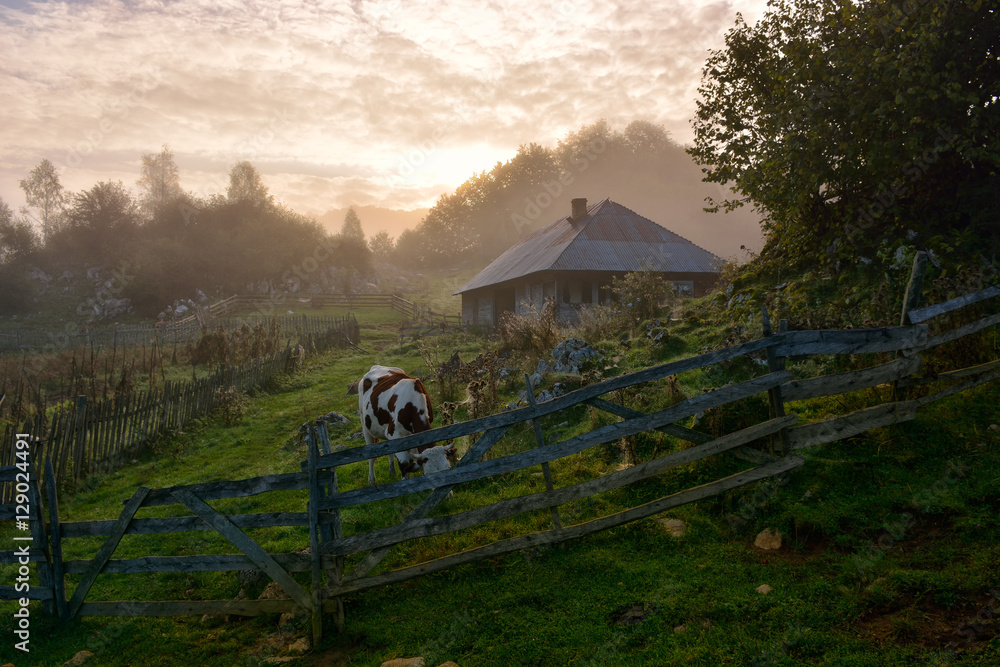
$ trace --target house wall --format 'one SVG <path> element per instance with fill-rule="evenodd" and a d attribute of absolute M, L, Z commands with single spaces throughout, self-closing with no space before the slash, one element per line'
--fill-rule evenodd
<path fill-rule="evenodd" d="M 546 301 L 550 300 L 555 304 L 557 316 L 563 320 L 571 322 L 577 320 L 579 310 L 595 304 L 612 302 L 609 287 L 615 274 L 610 272 L 565 271 L 534 274 L 510 283 L 482 288 L 462 295 L 462 321 L 468 324 L 495 325 L 494 315 L 499 316 L 497 304 L 502 303 L 501 309 L 509 307 L 511 288 L 514 296 L 514 311 L 522 316 L 536 313 L 542 309 Z M 688 296 L 702 296 L 713 287 L 718 278 L 717 274 L 669 273 L 663 276 L 677 285 L 694 292 Z M 498 301 L 497 292 L 504 289 L 507 295 L 504 300 Z"/>

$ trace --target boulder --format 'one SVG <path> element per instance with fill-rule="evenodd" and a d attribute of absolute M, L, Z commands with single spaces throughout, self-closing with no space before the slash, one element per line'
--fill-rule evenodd
<path fill-rule="evenodd" d="M 769 527 L 757 535 L 754 544 L 754 546 L 763 550 L 773 550 L 780 549 L 782 544 L 780 532 L 771 530 Z"/>
<path fill-rule="evenodd" d="M 555 347 L 552 354 L 555 361 L 554 370 L 557 372 L 579 374 L 588 365 L 601 359 L 602 355 L 583 340 L 571 337 L 564 340 Z"/>

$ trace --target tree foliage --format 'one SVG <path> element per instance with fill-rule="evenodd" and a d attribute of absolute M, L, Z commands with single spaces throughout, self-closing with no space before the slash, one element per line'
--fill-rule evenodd
<path fill-rule="evenodd" d="M 149 218 L 155 218 L 171 204 L 181 198 L 183 194 L 179 181 L 179 170 L 174 160 L 174 155 L 167 145 L 163 145 L 161 152 L 157 154 L 149 153 L 141 156 L 141 175 L 137 183 L 143 191 L 140 201 L 140 206 Z"/>
<path fill-rule="evenodd" d="M 59 229 L 62 219 L 63 210 L 67 202 L 67 196 L 61 184 L 55 166 L 47 159 L 43 159 L 29 174 L 28 178 L 19 181 L 20 186 L 25 193 L 28 207 L 37 209 L 37 218 L 43 238 L 47 240 Z"/>
<path fill-rule="evenodd" d="M 340 231 L 340 236 L 345 239 L 350 239 L 364 243 L 365 241 L 365 236 L 360 219 L 353 206 L 349 207 Z"/>
<path fill-rule="evenodd" d="M 1000 16 L 995 4 L 979 0 L 925 0 L 902 3 L 892 0 L 772 0 L 765 16 L 753 27 L 739 19 L 726 36 L 726 48 L 712 52 L 704 68 L 691 155 L 703 166 L 707 181 L 733 186 L 738 195 L 713 204 L 729 210 L 748 203 L 763 215 L 767 242 L 761 259 L 802 265 L 817 262 L 832 265 L 863 261 L 909 243 L 940 251 L 965 250 L 997 250 L 1000 147 L 996 140 L 1000 126 L 996 83 L 1000 78 Z"/>

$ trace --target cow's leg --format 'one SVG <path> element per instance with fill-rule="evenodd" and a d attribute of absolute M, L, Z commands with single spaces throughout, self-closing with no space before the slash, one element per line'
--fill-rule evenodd
<path fill-rule="evenodd" d="M 375 475 L 375 459 L 368 459 L 369 469 L 368 484 L 371 486 L 376 484 Z M 367 445 L 373 445 L 376 439 L 371 437 L 371 436 L 367 431 L 363 429 L 363 434 Z"/>

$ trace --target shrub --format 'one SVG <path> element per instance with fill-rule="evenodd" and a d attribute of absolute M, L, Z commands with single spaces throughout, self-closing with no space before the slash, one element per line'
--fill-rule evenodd
<path fill-rule="evenodd" d="M 632 323 L 655 317 L 662 303 L 674 294 L 660 272 L 655 271 L 651 265 L 645 263 L 640 270 L 627 273 L 621 278 L 615 277 L 612 282 L 611 290 L 618 301 L 622 311 Z"/>
<path fill-rule="evenodd" d="M 239 422 L 246 413 L 249 406 L 249 398 L 246 393 L 238 390 L 234 387 L 220 388 L 216 389 L 215 393 L 216 401 L 216 408 L 221 415 L 224 422 L 227 426 L 232 426 Z"/>
<path fill-rule="evenodd" d="M 555 306 L 551 301 L 547 301 L 540 312 L 532 307 L 532 313 L 525 315 L 508 312 L 501 317 L 497 330 L 500 341 L 501 350 L 524 352 L 539 357 L 546 357 L 562 337 L 559 323 L 555 314 Z"/>

